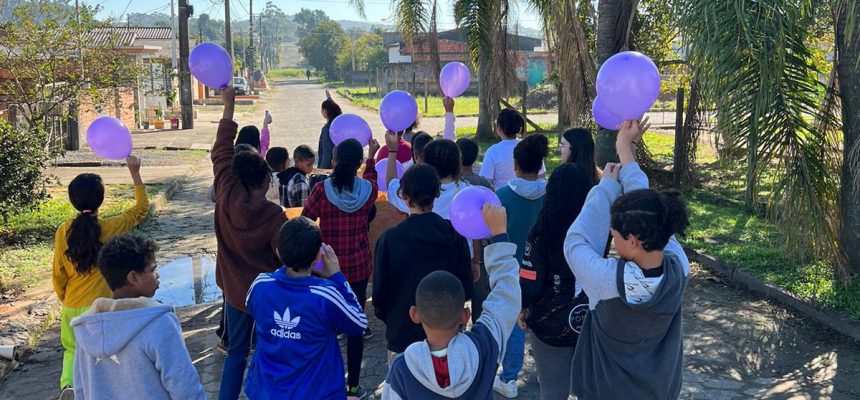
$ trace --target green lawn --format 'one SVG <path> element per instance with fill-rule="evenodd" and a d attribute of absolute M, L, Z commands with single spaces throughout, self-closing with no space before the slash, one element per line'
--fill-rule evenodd
<path fill-rule="evenodd" d="M 12 290 L 23 289 L 50 276 L 54 236 L 57 227 L 77 214 L 68 201 L 65 187 L 55 187 L 50 190 L 51 198 L 35 210 L 13 216 L 8 222 L 0 227 L 0 293 Z M 99 214 L 106 217 L 117 215 L 134 204 L 134 191 L 132 185 L 108 185 L 106 189 L 105 201 Z M 164 189 L 162 184 L 147 186 L 150 199 Z"/>
<path fill-rule="evenodd" d="M 328 85 L 335 88 L 340 95 L 349 99 L 355 104 L 359 106 L 378 111 L 381 103 L 381 99 L 376 92 L 375 88 L 368 89 L 368 87 L 354 86 L 346 86 L 338 82 L 333 82 Z M 416 99 L 418 104 L 419 112 L 422 117 L 440 117 L 444 116 L 445 112 L 441 97 L 435 96 L 428 97 L 427 102 L 427 110 L 425 113 L 425 98 L 419 95 Z M 479 104 L 478 97 L 474 96 L 462 96 L 455 99 L 455 114 L 458 116 L 477 116 L 479 111 Z M 547 113 L 547 110 L 528 110 L 529 114 L 540 114 Z"/>
<path fill-rule="evenodd" d="M 306 79 L 306 70 L 298 68 L 289 68 L 287 69 L 271 70 L 266 74 L 267 78 L 272 79 Z"/>
<path fill-rule="evenodd" d="M 716 164 L 714 152 L 701 144 L 698 149 L 700 160 L 704 159 L 711 164 L 698 166 L 700 175 L 705 182 L 703 189 L 685 189 L 684 193 L 690 213 L 690 227 L 683 242 L 691 247 L 701 250 L 745 271 L 766 282 L 774 284 L 802 299 L 844 312 L 852 318 L 860 319 L 860 281 L 855 279 L 848 287 L 841 284 L 833 272 L 832 267 L 822 260 L 810 260 L 806 262 L 793 261 L 786 256 L 783 237 L 770 221 L 726 199 L 742 199 L 743 175 L 739 167 L 720 166 Z M 657 161 L 671 161 L 674 143 L 673 135 L 661 132 L 647 132 L 644 140 Z M 550 155 L 546 161 L 548 176 L 560 163 L 554 126 L 543 126 L 549 131 Z M 457 137 L 474 137 L 475 128 L 457 128 Z M 480 140 L 482 153 L 497 140 Z"/>

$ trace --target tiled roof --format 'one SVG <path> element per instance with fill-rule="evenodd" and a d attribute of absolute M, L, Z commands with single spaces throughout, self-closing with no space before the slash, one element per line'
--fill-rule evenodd
<path fill-rule="evenodd" d="M 171 39 L 172 29 L 168 27 L 109 27 L 105 28 L 95 28 L 88 33 L 87 41 L 94 46 L 103 46 L 109 44 L 113 44 L 120 47 L 130 47 L 134 46 L 136 40 L 167 40 Z"/>
<path fill-rule="evenodd" d="M 171 27 L 117 27 L 116 29 L 127 30 L 135 33 L 137 39 L 146 40 L 156 40 L 171 39 L 172 31 Z"/>

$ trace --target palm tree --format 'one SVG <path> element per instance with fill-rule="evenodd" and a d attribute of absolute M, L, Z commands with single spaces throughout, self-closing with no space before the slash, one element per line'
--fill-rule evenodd
<path fill-rule="evenodd" d="M 841 179 L 841 234 L 840 243 L 854 272 L 860 272 L 860 114 L 860 68 L 857 63 L 860 58 L 860 29 L 855 25 L 860 19 L 860 4 L 855 0 L 847 2 L 839 1 L 836 7 L 837 12 L 836 39 L 837 68 L 840 87 L 839 93 L 841 98 L 843 131 L 843 148 L 844 152 Z"/>
<path fill-rule="evenodd" d="M 811 50 L 808 45 L 815 19 L 827 2 L 800 0 L 679 0 L 682 31 L 688 46 L 690 62 L 701 74 L 705 97 L 716 109 L 718 133 L 731 148 L 746 150 L 741 156 L 746 166 L 746 202 L 751 208 L 757 203 L 758 187 L 765 169 L 776 177 L 769 199 L 773 216 L 786 237 L 786 250 L 801 258 L 809 253 L 831 258 L 839 275 L 846 280 L 849 272 L 839 244 L 839 180 L 836 171 L 841 162 L 838 134 L 838 120 L 828 111 L 825 85 L 819 79 L 819 72 L 811 62 Z M 856 68 L 857 50 L 849 46 L 842 56 Z M 850 80 L 857 82 L 856 70 L 843 76 L 843 87 Z M 854 105 L 852 116 L 856 117 L 857 109 Z"/>

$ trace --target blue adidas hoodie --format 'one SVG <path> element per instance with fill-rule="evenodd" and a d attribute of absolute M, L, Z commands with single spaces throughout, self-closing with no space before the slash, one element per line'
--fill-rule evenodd
<path fill-rule="evenodd" d="M 289 277 L 283 267 L 273 273 L 260 274 L 250 287 L 246 301 L 248 313 L 254 318 L 257 348 L 248 372 L 245 392 L 249 399 L 346 399 L 343 362 L 336 336 L 341 333 L 349 335 L 360 335 L 367 326 L 367 318 L 341 272 L 327 279 L 312 277 Z"/>

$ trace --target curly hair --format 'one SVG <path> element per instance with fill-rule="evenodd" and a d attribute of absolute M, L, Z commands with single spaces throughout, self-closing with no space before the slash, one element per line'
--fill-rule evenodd
<path fill-rule="evenodd" d="M 99 268 L 111 290 L 116 290 L 126 285 L 128 273 L 133 271 L 140 273 L 144 272 L 146 268 L 156 262 L 156 253 L 158 246 L 154 241 L 130 235 L 120 235 L 111 239 L 100 251 L 98 260 Z"/>
<path fill-rule="evenodd" d="M 311 267 L 319 252 L 322 242 L 321 232 L 319 226 L 313 221 L 305 217 L 300 216 L 291 219 L 284 223 L 281 228 L 278 235 L 278 252 L 280 260 L 285 266 L 299 272 L 306 270 Z"/>
<path fill-rule="evenodd" d="M 645 251 L 652 251 L 664 249 L 672 235 L 676 234 L 683 237 L 689 224 L 687 207 L 680 193 L 674 190 L 665 190 L 643 189 L 627 193 L 618 198 L 611 207 L 611 227 L 620 233 L 625 239 L 632 234 L 639 239 Z"/>
<path fill-rule="evenodd" d="M 265 187 L 267 183 L 267 179 L 271 179 L 271 170 L 268 164 L 259 154 L 249 151 L 240 151 L 235 154 L 232 163 L 232 170 L 234 174 L 243 186 L 248 192 Z"/>
<path fill-rule="evenodd" d="M 423 162 L 433 167 L 439 175 L 440 179 L 451 178 L 455 180 L 459 179 L 460 175 L 461 159 L 460 149 L 455 142 L 447 139 L 432 140 L 423 150 Z"/>
<path fill-rule="evenodd" d="M 543 159 L 547 156 L 549 151 L 548 144 L 548 139 L 542 135 L 535 134 L 527 137 L 517 144 L 514 149 L 513 157 L 520 171 L 527 174 L 538 173 L 543 165 Z"/>

